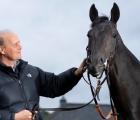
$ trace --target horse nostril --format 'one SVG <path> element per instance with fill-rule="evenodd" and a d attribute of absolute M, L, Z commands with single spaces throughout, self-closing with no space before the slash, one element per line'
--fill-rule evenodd
<path fill-rule="evenodd" d="M 103 64 L 103 59 L 102 58 L 98 60 L 98 64 Z"/>
<path fill-rule="evenodd" d="M 89 57 L 86 62 L 88 63 L 86 64 L 90 64 L 91 63 L 91 59 Z"/>

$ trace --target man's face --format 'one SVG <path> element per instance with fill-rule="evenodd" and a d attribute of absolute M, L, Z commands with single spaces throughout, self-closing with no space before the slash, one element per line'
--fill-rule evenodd
<path fill-rule="evenodd" d="M 3 51 L 5 58 L 11 61 L 16 61 L 20 59 L 21 59 L 21 52 L 22 46 L 20 45 L 20 41 L 16 35 L 12 33 L 8 32 L 10 33 L 5 33 L 4 38 L 4 42 Z"/>

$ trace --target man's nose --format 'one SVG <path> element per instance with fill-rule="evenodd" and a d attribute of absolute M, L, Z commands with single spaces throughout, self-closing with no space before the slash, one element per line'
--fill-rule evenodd
<path fill-rule="evenodd" d="M 19 49 L 22 49 L 22 47 L 20 43 L 19 45 Z"/>

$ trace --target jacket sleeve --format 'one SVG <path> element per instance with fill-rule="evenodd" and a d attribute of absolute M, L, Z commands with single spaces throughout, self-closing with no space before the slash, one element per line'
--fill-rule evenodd
<path fill-rule="evenodd" d="M 54 98 L 55 97 L 60 96 L 71 90 L 78 82 L 81 78 L 83 76 L 78 76 L 78 77 L 74 75 L 74 71 L 78 68 L 73 68 L 69 69 L 58 75 L 56 75 L 53 73 L 51 73 L 45 72 L 38 68 L 39 73 L 39 77 L 38 78 L 41 83 L 40 84 L 40 95 L 42 96 Z"/>
<path fill-rule="evenodd" d="M 0 120 L 14 120 L 15 114 L 16 113 L 12 113 L 9 111 L 4 109 L 0 109 Z"/>

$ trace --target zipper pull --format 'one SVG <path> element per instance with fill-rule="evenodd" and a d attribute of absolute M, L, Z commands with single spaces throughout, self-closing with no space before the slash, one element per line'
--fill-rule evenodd
<path fill-rule="evenodd" d="M 20 86 L 22 87 L 22 85 L 19 79 L 18 81 Z"/>

